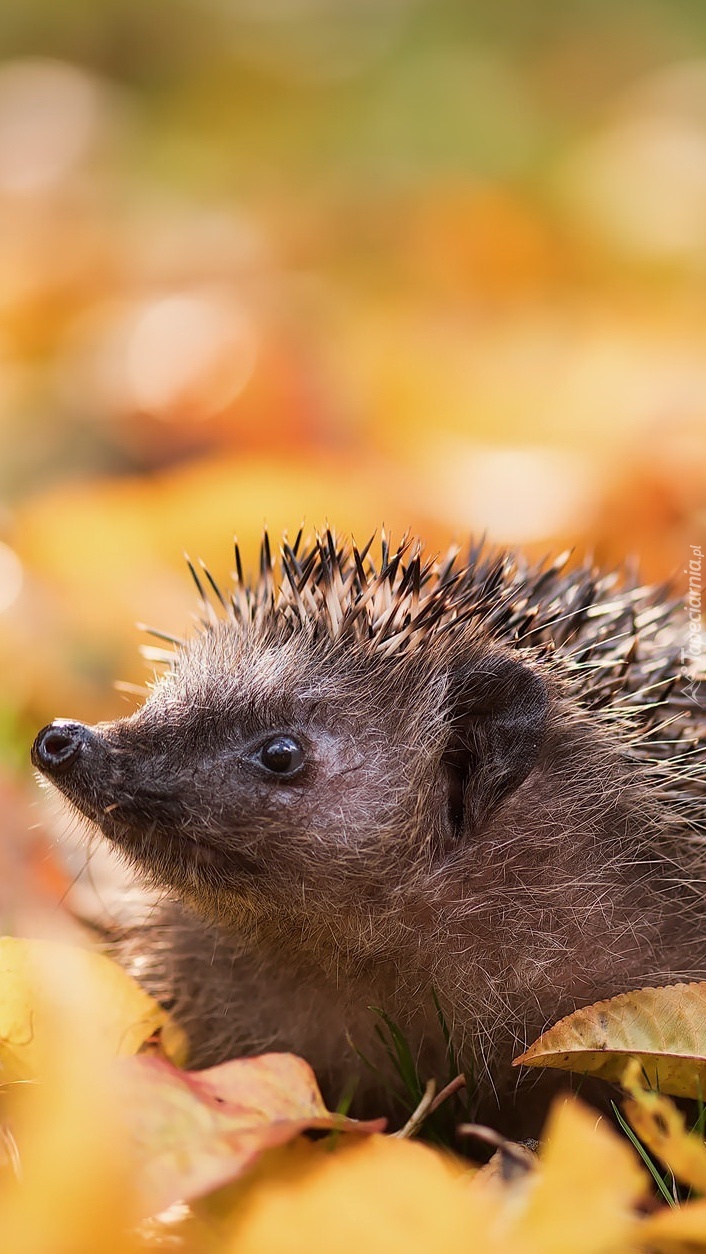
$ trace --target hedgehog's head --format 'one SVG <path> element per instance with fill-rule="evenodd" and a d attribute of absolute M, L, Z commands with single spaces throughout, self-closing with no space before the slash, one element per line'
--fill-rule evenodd
<path fill-rule="evenodd" d="M 181 647 L 142 708 L 132 717 L 92 727 L 59 719 L 40 732 L 33 749 L 34 765 L 135 864 L 212 916 L 242 924 L 250 917 L 258 926 L 288 915 L 312 921 L 323 912 L 335 933 L 338 913 L 356 905 L 387 910 L 402 894 L 438 885 L 440 870 L 477 839 L 531 773 L 543 743 L 549 698 L 545 679 L 516 654 L 492 644 L 459 615 L 459 600 L 423 567 L 410 580 L 404 570 L 364 576 L 350 558 L 344 589 L 323 578 L 320 564 L 290 583 L 290 594 L 232 609 Z M 364 577 L 370 590 L 364 614 L 358 609 Z M 300 606 L 307 589 L 312 603 Z M 389 630 L 380 627 L 385 612 Z"/>

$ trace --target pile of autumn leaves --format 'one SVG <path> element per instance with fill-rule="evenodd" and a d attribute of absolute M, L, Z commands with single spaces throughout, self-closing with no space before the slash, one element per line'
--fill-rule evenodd
<path fill-rule="evenodd" d="M 165 1013 L 118 968 L 101 956 L 61 944 L 7 939 L 0 941 L 0 1234 L 2 1249 L 37 1254 L 125 1254 L 168 1248 L 210 1254 L 351 1252 L 456 1250 L 484 1254 L 633 1254 L 706 1250 L 706 1146 L 666 1094 L 697 1097 L 706 1090 L 706 985 L 685 985 L 625 995 L 578 1013 L 550 1030 L 522 1058 L 526 1065 L 561 1067 L 621 1081 L 623 1114 L 645 1158 L 681 1184 L 679 1206 L 664 1201 L 632 1144 L 580 1101 L 563 1099 L 553 1107 L 538 1154 L 507 1144 L 481 1169 L 402 1134 L 385 1134 L 382 1121 L 362 1124 L 326 1111 L 311 1071 L 302 1060 L 282 1054 L 237 1061 L 197 1074 L 180 1069 L 185 1044 Z M 317 1140 L 301 1136 L 305 1130 L 320 1130 Z"/>

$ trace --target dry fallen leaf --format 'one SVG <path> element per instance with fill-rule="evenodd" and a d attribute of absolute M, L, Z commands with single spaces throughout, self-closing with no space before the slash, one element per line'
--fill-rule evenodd
<path fill-rule="evenodd" d="M 311 1129 L 380 1133 L 386 1124 L 384 1119 L 362 1123 L 327 1111 L 310 1067 L 301 1059 L 289 1054 L 271 1054 L 251 1059 L 235 1060 L 202 1072 L 182 1072 L 163 1058 L 150 1055 L 119 1061 L 116 1076 L 122 1097 L 122 1110 L 129 1127 L 135 1155 L 140 1164 L 139 1175 L 145 1215 L 158 1213 L 178 1200 L 193 1200 L 237 1178 L 267 1150 L 284 1143 Z"/>
<path fill-rule="evenodd" d="M 105 956 L 64 943 L 6 937 L 0 939 L 0 1076 L 4 1082 L 40 1076 L 54 1047 L 53 1039 L 55 1010 L 69 1017 L 77 997 L 90 1000 L 96 1032 L 106 1055 L 135 1054 L 155 1032 L 160 1032 L 162 1047 L 177 1061 L 185 1056 L 185 1039 L 164 1010 L 119 967 Z"/>
<path fill-rule="evenodd" d="M 481 1125 L 468 1124 L 460 1125 L 457 1131 L 460 1136 L 473 1138 L 487 1145 L 495 1147 L 495 1151 L 489 1161 L 476 1170 L 469 1184 L 470 1194 L 489 1192 L 501 1195 L 510 1185 L 516 1198 L 523 1189 L 530 1190 L 534 1185 L 534 1173 L 538 1170 L 539 1160 L 535 1151 L 522 1144 L 509 1140 L 488 1127 Z"/>
<path fill-rule="evenodd" d="M 638 1057 L 651 1086 L 669 1094 L 694 1098 L 706 1092 L 706 983 L 691 983 L 629 992 L 584 1008 L 565 1018 L 538 1038 L 523 1055 L 514 1060 L 516 1065 L 555 1068 L 596 1075 L 607 1080 L 620 1081 L 629 1057 Z"/>

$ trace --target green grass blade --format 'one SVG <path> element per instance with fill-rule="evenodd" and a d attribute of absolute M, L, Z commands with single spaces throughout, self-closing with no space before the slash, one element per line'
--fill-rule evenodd
<path fill-rule="evenodd" d="M 647 1151 L 621 1113 L 615 1102 L 611 1103 L 614 1114 L 621 1128 L 632 1144 L 642 1159 L 653 1178 L 660 1192 L 668 1204 L 672 1207 L 676 1207 L 677 1203 L 666 1182 L 653 1161 Z"/>
<path fill-rule="evenodd" d="M 372 1011 L 380 1017 L 389 1035 L 389 1044 L 385 1039 L 381 1028 L 379 1034 L 406 1090 L 417 1105 L 424 1093 L 424 1088 L 419 1077 L 414 1059 L 408 1043 L 403 1033 L 385 1010 L 379 1007 L 370 1007 Z"/>

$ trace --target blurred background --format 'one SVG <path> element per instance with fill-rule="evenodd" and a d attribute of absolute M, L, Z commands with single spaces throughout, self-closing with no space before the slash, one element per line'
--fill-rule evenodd
<path fill-rule="evenodd" d="M 180 633 L 196 607 L 182 558 L 185 548 L 227 579 L 236 532 L 251 563 L 263 522 L 274 533 L 330 523 L 362 540 L 383 522 L 395 538 L 410 526 L 434 550 L 476 531 L 539 555 L 569 544 L 608 563 L 635 556 L 649 579 L 679 575 L 706 531 L 706 13 L 698 0 L 493 0 L 63 0 L 14 0 L 0 16 L 0 794 L 5 831 L 37 846 L 32 876 L 57 892 L 27 759 L 36 729 L 57 714 L 91 720 L 129 712 L 137 700 L 112 682 L 144 683 L 135 620 Z M 15 842 L 7 838 L 0 854 L 0 878 L 12 881 Z"/>

